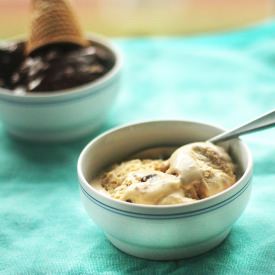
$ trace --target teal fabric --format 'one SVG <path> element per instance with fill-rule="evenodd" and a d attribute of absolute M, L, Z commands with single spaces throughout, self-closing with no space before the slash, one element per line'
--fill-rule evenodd
<path fill-rule="evenodd" d="M 139 259 L 120 252 L 109 243 L 100 229 L 89 219 L 80 202 L 76 169 L 78 155 L 87 142 L 101 132 L 114 126 L 136 121 L 161 118 L 191 119 L 213 123 L 228 128 L 234 127 L 275 107 L 275 24 L 271 22 L 235 32 L 190 37 L 118 39 L 114 41 L 124 54 L 124 72 L 121 93 L 104 126 L 96 133 L 76 142 L 55 145 L 33 144 L 13 139 L 0 127 L 0 274 L 184 274 L 275 274 L 275 129 L 244 137 L 254 154 L 255 168 L 252 197 L 246 211 L 236 223 L 227 239 L 217 248 L 203 255 L 186 260 L 162 262 Z"/>

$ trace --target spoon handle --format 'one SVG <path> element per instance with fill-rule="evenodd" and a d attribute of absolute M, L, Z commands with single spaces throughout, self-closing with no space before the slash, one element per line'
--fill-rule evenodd
<path fill-rule="evenodd" d="M 227 131 L 208 140 L 209 142 L 216 143 L 230 139 L 237 137 L 244 134 L 257 131 L 263 129 L 275 126 L 275 110 L 272 111 L 267 113 L 251 121 L 232 130 L 228 131 Z"/>

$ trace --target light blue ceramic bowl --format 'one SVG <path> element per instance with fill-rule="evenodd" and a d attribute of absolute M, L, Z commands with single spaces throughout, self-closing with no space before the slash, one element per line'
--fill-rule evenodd
<path fill-rule="evenodd" d="M 74 139 L 83 136 L 99 127 L 104 121 L 108 112 L 113 104 L 119 91 L 120 86 L 121 62 L 121 57 L 116 48 L 105 39 L 90 35 L 89 37 L 92 43 L 100 45 L 110 51 L 114 58 L 115 63 L 112 69 L 102 77 L 90 83 L 70 89 L 53 92 L 46 92 L 34 94 L 20 95 L 16 95 L 7 90 L 0 88 L 0 118 L 7 131 L 18 137 L 30 140 L 41 141 L 54 141 Z"/>
<path fill-rule="evenodd" d="M 132 204 L 109 198 L 98 191 L 89 184 L 94 177 L 105 167 L 113 163 L 121 161 L 133 154 L 148 148 L 164 146 L 177 146 L 196 141 L 203 141 L 223 131 L 219 128 L 201 123 L 186 121 L 151 121 L 117 128 L 103 134 L 90 142 L 81 153 L 78 163 L 78 172 L 82 202 L 88 214 L 98 226 L 102 228 L 107 237 L 116 247 L 125 252 L 135 256 L 149 259 L 160 260 L 178 259 L 197 255 L 212 249 L 224 240 L 235 222 L 243 212 L 248 202 L 251 189 L 252 165 L 252 159 L 249 149 L 239 138 L 223 144 L 226 146 L 238 167 L 239 179 L 235 184 L 226 190 L 216 195 L 188 205 L 153 206 Z"/>

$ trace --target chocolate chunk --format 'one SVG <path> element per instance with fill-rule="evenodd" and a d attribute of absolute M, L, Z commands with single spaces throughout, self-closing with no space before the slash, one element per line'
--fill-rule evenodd
<path fill-rule="evenodd" d="M 141 178 L 141 182 L 145 182 L 149 179 L 156 176 L 156 174 L 151 174 L 147 175 Z"/>

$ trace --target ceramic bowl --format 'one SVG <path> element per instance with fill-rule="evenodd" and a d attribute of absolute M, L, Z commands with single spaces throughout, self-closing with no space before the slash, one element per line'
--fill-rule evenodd
<path fill-rule="evenodd" d="M 114 46 L 104 39 L 96 36 L 89 35 L 90 40 L 95 44 L 99 45 L 109 50 L 114 57 L 115 62 L 113 67 L 110 71 L 100 78 L 90 83 L 79 86 L 74 88 L 52 92 L 47 92 L 23 95 L 16 95 L 5 89 L 0 88 L 0 118 L 5 127 L 8 132 L 18 137 L 30 140 L 41 141 L 53 141 L 74 139 L 83 136 L 99 127 L 104 122 L 106 115 L 113 104 L 119 90 L 120 84 L 121 62 L 121 56 Z"/>
<path fill-rule="evenodd" d="M 223 144 L 229 152 L 238 168 L 238 181 L 228 189 L 218 194 L 191 204 L 185 205 L 153 206 L 133 204 L 116 200 L 102 194 L 89 184 L 94 177 L 104 168 L 112 163 L 119 162 L 138 152 L 148 148 L 172 146 L 178 147 L 187 143 L 198 141 L 203 141 L 223 131 L 223 130 L 214 126 L 201 123 L 186 121 L 176 121 L 153 121 L 125 126 L 106 132 L 90 142 L 83 150 L 78 161 L 78 172 L 82 202 L 88 214 L 98 226 L 102 228 L 107 238 L 119 249 L 129 254 L 139 257 L 157 260 L 164 260 L 185 258 L 200 254 L 214 248 L 225 239 L 233 225 L 243 212 L 248 202 L 251 190 L 252 164 L 252 159 L 249 149 L 239 138 Z"/>

